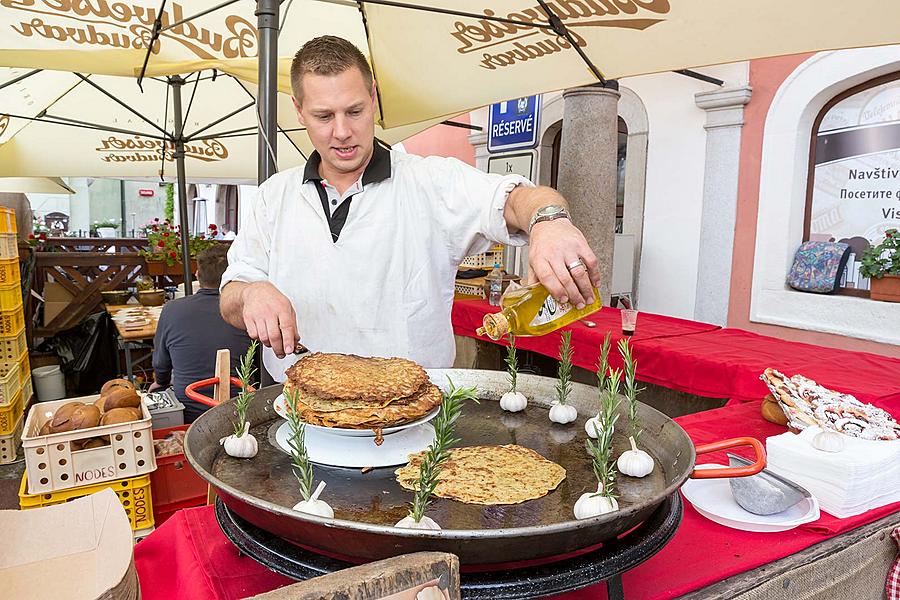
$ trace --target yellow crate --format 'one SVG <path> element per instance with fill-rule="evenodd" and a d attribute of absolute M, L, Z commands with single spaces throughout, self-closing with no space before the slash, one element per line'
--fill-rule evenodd
<path fill-rule="evenodd" d="M 4 435 L 0 436 L 0 465 L 15 463 L 18 455 L 18 449 L 21 444 L 21 436 L 23 429 L 25 419 L 23 415 L 19 420 L 13 433 L 9 435 Z"/>
<path fill-rule="evenodd" d="M 27 354 L 28 350 L 27 345 L 26 329 L 23 327 L 16 332 L 10 335 L 0 336 L 0 362 L 18 362 L 23 353 Z"/>
<path fill-rule="evenodd" d="M 29 356 L 26 348 L 26 350 L 20 357 L 17 362 L 19 367 L 19 375 L 20 385 L 24 391 L 26 382 L 31 383 L 31 374 Z M 30 396 L 30 395 L 25 397 L 26 404 Z"/>
<path fill-rule="evenodd" d="M 0 259 L 9 259 L 18 258 L 17 233 L 0 233 Z"/>
<path fill-rule="evenodd" d="M 24 314 L 21 307 L 11 310 L 0 310 L 0 336 L 11 336 L 15 334 L 24 327 Z"/>
<path fill-rule="evenodd" d="M 23 305 L 21 288 L 19 282 L 17 281 L 13 283 L 5 285 L 0 285 L 0 310 L 11 311 L 9 310 L 21 309 Z"/>
<path fill-rule="evenodd" d="M 9 435 L 13 433 L 24 411 L 24 403 L 22 399 L 21 390 L 14 397 L 12 402 L 5 406 L 0 406 L 0 435 Z"/>
<path fill-rule="evenodd" d="M 20 270 L 18 258 L 1 260 L 0 261 L 0 286 L 16 285 L 20 285 Z M 0 221 L 2 221 L 2 215 L 0 215 Z"/>
<path fill-rule="evenodd" d="M 22 388 L 19 373 L 20 367 L 18 361 L 8 361 L 4 360 L 0 362 L 0 411 L 11 405 L 14 401 Z M 0 434 L 10 433 L 8 431 L 0 431 Z"/>
<path fill-rule="evenodd" d="M 495 264 L 503 264 L 503 245 L 494 245 L 488 252 L 471 256 L 465 257 L 459 266 L 464 268 L 487 269 L 492 269 Z"/>
<path fill-rule="evenodd" d="M 23 400 L 23 404 L 27 406 L 29 402 L 34 394 L 33 385 L 31 377 L 29 376 L 24 383 L 22 395 Z"/>
<path fill-rule="evenodd" d="M 0 207 L 0 233 L 17 233 L 17 227 L 14 208 Z"/>
<path fill-rule="evenodd" d="M 55 492 L 32 494 L 27 494 L 27 472 L 23 475 L 19 491 L 20 508 L 24 510 L 59 504 L 89 495 L 110 488 L 117 494 L 129 518 L 133 531 L 146 529 L 154 526 L 150 478 L 145 476 L 110 481 L 88 486 L 77 487 Z"/>

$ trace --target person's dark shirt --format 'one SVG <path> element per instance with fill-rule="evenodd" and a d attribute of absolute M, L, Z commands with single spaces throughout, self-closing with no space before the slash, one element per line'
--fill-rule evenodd
<path fill-rule="evenodd" d="M 230 349 L 231 367 L 233 375 L 250 344 L 250 339 L 245 332 L 226 323 L 220 314 L 219 301 L 219 290 L 202 288 L 193 295 L 171 301 L 166 304 L 160 315 L 154 341 L 153 362 L 157 383 L 163 387 L 172 384 L 177 397 L 185 406 L 185 422 L 191 422 L 209 407 L 189 399 L 185 395 L 185 387 L 190 383 L 214 377 L 217 349 Z M 211 397 L 211 387 L 203 391 Z M 232 397 L 238 390 L 232 386 Z"/>

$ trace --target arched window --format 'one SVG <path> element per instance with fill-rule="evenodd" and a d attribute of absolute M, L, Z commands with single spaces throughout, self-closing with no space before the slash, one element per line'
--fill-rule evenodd
<path fill-rule="evenodd" d="M 852 253 L 840 293 L 868 297 L 869 280 L 859 275 L 860 255 L 869 245 L 882 241 L 886 229 L 900 226 L 900 72 L 869 81 L 842 93 L 826 104 L 815 120 L 812 135 L 803 240 L 840 241 L 850 244 Z"/>

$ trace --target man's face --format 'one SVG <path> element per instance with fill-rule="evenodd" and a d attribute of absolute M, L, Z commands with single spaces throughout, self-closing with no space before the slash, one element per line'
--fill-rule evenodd
<path fill-rule="evenodd" d="M 305 74 L 302 81 L 303 91 L 302 105 L 295 97 L 294 102 L 300 124 L 306 127 L 309 138 L 322 159 L 322 165 L 325 170 L 341 173 L 354 173 L 364 168 L 372 154 L 374 139 L 375 90 L 367 87 L 359 68 L 352 67 L 337 75 L 320 75 L 311 73 Z"/>

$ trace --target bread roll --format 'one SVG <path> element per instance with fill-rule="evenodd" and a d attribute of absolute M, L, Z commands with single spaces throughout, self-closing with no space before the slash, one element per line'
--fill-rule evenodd
<path fill-rule="evenodd" d="M 97 399 L 94 403 L 94 407 L 95 406 L 99 409 L 101 413 L 104 412 L 105 396 L 101 396 L 101 397 Z"/>
<path fill-rule="evenodd" d="M 120 408 L 137 408 L 141 406 L 141 401 L 140 397 L 134 389 L 129 389 L 121 387 L 114 387 L 105 394 L 100 397 L 103 399 L 103 412 L 107 412 L 113 409 Z"/>
<path fill-rule="evenodd" d="M 136 389 L 133 383 L 129 380 L 120 378 L 107 381 L 101 388 L 100 394 L 103 395 L 115 388 L 123 388 L 132 390 Z"/>
<path fill-rule="evenodd" d="M 48 435 L 52 433 L 51 428 L 52 419 L 51 419 L 44 423 L 44 424 L 41 428 L 38 435 L 43 436 Z"/>
<path fill-rule="evenodd" d="M 73 425 L 72 430 L 94 428 L 99 424 L 101 417 L 101 412 L 94 404 L 85 404 L 75 408 L 72 412 L 70 418 Z"/>
<path fill-rule="evenodd" d="M 68 432 L 75 428 L 74 424 L 71 419 L 73 413 L 77 408 L 85 406 L 80 402 L 70 402 L 60 407 L 56 410 L 50 423 L 50 433 Z"/>
<path fill-rule="evenodd" d="M 788 422 L 786 415 L 777 402 L 766 402 L 768 401 L 762 403 L 761 411 L 763 418 L 771 422 L 781 425 L 786 426 Z"/>
<path fill-rule="evenodd" d="M 114 408 L 105 412 L 100 422 L 101 425 L 108 425 L 132 422 L 133 421 L 140 420 L 143 416 L 139 408 Z"/>

